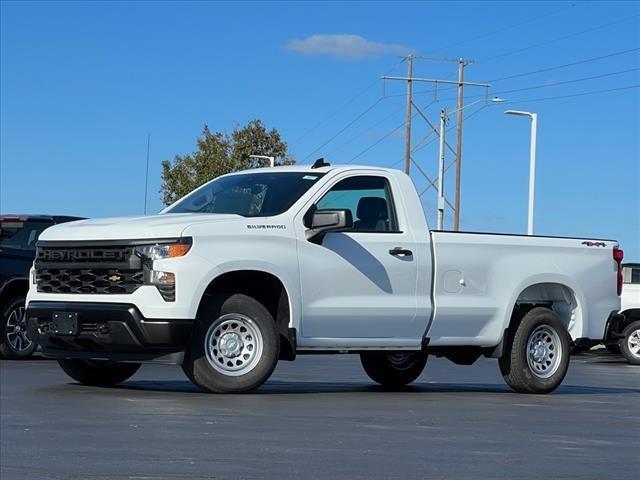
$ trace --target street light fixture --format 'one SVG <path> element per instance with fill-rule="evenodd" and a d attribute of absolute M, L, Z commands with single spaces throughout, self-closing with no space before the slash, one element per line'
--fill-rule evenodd
<path fill-rule="evenodd" d="M 250 155 L 249 158 L 260 159 L 269 160 L 270 164 L 270 166 L 272 169 L 275 165 L 275 157 L 262 155 Z"/>
<path fill-rule="evenodd" d="M 531 119 L 531 129 L 530 152 L 530 164 L 529 187 L 528 223 L 527 234 L 529 235 L 533 235 L 533 219 L 534 205 L 535 183 L 536 142 L 537 132 L 537 113 L 514 110 L 508 110 L 503 113 L 510 115 L 526 116 Z"/>

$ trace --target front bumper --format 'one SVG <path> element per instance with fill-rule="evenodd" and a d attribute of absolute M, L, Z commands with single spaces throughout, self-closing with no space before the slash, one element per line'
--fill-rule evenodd
<path fill-rule="evenodd" d="M 135 305 L 122 303 L 54 302 L 30 301 L 26 313 L 29 337 L 40 345 L 45 356 L 60 358 L 104 359 L 117 361 L 177 363 L 182 363 L 184 352 L 190 340 L 193 320 L 167 319 L 145 319 Z M 77 331 L 71 335 L 55 333 L 52 326 L 54 313 L 66 313 L 77 313 Z"/>

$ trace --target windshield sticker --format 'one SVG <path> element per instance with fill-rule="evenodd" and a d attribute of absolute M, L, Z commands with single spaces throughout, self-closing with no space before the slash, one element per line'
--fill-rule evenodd
<path fill-rule="evenodd" d="M 318 176 L 310 175 L 305 175 L 304 177 L 303 175 L 303 180 L 315 180 L 319 177 Z"/>

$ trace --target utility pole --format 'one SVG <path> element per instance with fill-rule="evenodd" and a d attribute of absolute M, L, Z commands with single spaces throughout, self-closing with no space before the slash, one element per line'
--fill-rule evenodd
<path fill-rule="evenodd" d="M 445 142 L 446 120 L 447 118 L 445 109 L 442 109 L 440 116 L 439 162 L 438 175 L 438 200 L 437 207 L 438 211 L 437 224 L 438 231 L 444 229 L 444 211 L 445 207 L 444 184 L 445 162 Z"/>
<path fill-rule="evenodd" d="M 460 198 L 461 176 L 462 142 L 463 104 L 464 68 L 467 62 L 461 57 L 458 62 L 458 87 L 457 110 L 457 133 L 456 156 L 456 169 L 455 186 L 454 209 L 454 231 L 459 231 L 460 219 Z"/>
<path fill-rule="evenodd" d="M 460 189 L 461 157 L 462 151 L 462 134 L 463 86 L 489 88 L 490 84 L 464 81 L 463 68 L 472 61 L 462 58 L 455 59 L 445 58 L 435 58 L 411 55 L 404 57 L 408 63 L 408 76 L 404 77 L 388 76 L 382 76 L 381 80 L 398 80 L 407 82 L 407 100 L 405 129 L 405 173 L 409 174 L 412 161 L 416 167 L 429 181 L 430 185 L 423 193 L 432 187 L 437 188 L 436 183 L 431 180 L 424 171 L 411 157 L 411 133 L 412 107 L 416 110 L 434 132 L 440 137 L 441 143 L 456 155 L 456 176 L 455 205 L 451 205 L 449 201 L 444 198 L 444 203 L 454 210 L 454 229 L 459 231 Z M 438 84 L 451 85 L 457 85 L 458 89 L 457 118 L 457 147 L 455 151 L 444 139 L 444 132 L 439 132 L 412 99 L 413 89 L 413 82 L 421 82 L 435 84 L 437 89 Z M 458 80 L 450 80 L 413 77 L 413 63 L 415 59 L 437 61 L 458 62 Z"/>
<path fill-rule="evenodd" d="M 407 175 L 410 175 L 411 155 L 411 131 L 412 109 L 412 100 L 413 86 L 412 82 L 413 72 L 413 59 L 415 58 L 411 54 L 406 57 L 408 66 L 406 100 L 406 112 L 405 135 L 405 166 L 404 170 Z"/>

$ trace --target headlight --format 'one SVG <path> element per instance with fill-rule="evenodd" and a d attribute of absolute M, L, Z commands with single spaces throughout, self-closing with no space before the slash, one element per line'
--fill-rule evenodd
<path fill-rule="evenodd" d="M 156 260 L 180 257 L 185 255 L 190 250 L 192 242 L 190 238 L 186 238 L 172 243 L 158 243 L 150 245 L 142 245 L 135 247 L 135 253 L 144 258 L 151 260 Z"/>

